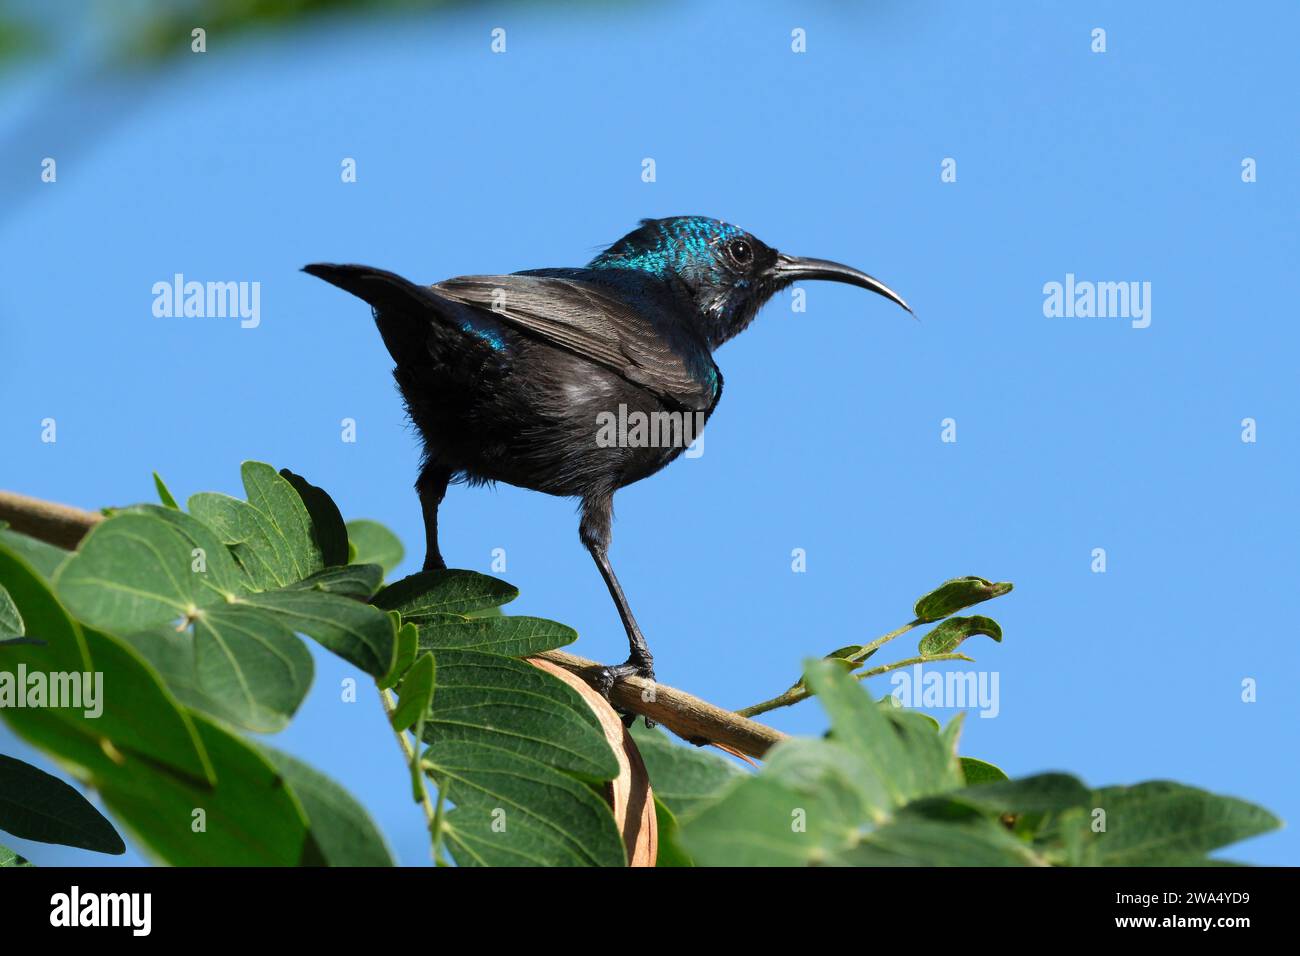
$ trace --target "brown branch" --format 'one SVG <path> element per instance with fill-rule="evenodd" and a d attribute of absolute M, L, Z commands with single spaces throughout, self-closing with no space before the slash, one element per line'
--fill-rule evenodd
<path fill-rule="evenodd" d="M 785 734 L 669 686 L 637 677 L 628 677 L 616 683 L 610 695 L 613 703 L 622 709 L 645 716 L 663 725 L 688 741 L 697 744 L 714 743 L 752 757 L 760 758 L 774 745 L 785 738 Z M 537 655 L 575 673 L 593 686 L 601 664 L 555 649 Z"/>
<path fill-rule="evenodd" d="M 612 702 L 623 709 L 654 720 L 688 741 L 698 744 L 711 743 L 747 756 L 759 758 L 787 735 L 672 687 L 632 676 L 617 683 L 611 694 Z M 74 548 L 91 527 L 104 518 L 100 514 L 0 490 L 0 520 L 8 522 L 15 530 L 51 544 L 68 549 Z M 593 686 L 601 664 L 557 649 L 537 655 L 574 673 Z"/>
<path fill-rule="evenodd" d="M 103 519 L 102 515 L 73 507 L 45 501 L 14 493 L 0 490 L 0 521 L 7 521 L 14 530 L 62 548 L 73 549 L 93 525 Z"/>

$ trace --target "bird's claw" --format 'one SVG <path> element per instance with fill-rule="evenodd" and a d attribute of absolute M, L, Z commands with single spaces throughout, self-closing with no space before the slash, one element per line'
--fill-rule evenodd
<path fill-rule="evenodd" d="M 632 659 L 621 664 L 605 666 L 597 674 L 595 680 L 595 688 L 607 702 L 612 704 L 611 695 L 615 684 L 622 679 L 633 676 L 652 681 L 656 680 L 652 664 Z M 615 707 L 625 727 L 630 728 L 635 722 L 637 714 Z M 646 728 L 652 729 L 657 725 L 655 721 L 645 717 Z"/>

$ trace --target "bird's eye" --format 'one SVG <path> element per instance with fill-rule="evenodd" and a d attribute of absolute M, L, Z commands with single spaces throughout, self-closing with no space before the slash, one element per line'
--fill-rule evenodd
<path fill-rule="evenodd" d="M 733 239 L 726 244 L 725 248 L 730 258 L 740 266 L 748 266 L 753 259 L 753 250 L 750 244 L 744 239 Z"/>

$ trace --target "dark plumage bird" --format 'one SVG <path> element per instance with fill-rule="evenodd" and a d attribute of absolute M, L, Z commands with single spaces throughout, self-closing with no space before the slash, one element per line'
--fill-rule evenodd
<path fill-rule="evenodd" d="M 702 424 L 717 406 L 724 384 L 712 352 L 747 327 L 772 295 L 799 280 L 821 279 L 856 284 L 911 310 L 899 296 L 867 274 L 834 262 L 783 255 L 734 225 L 701 216 L 647 220 L 581 268 L 540 269 L 507 275 L 465 276 L 422 287 L 387 271 L 356 265 L 313 264 L 303 270 L 362 298 L 373 307 L 376 324 L 396 365 L 394 376 L 425 446 L 417 487 L 426 526 L 426 569 L 445 567 L 437 541 L 437 511 L 450 480 L 496 481 L 581 500 L 580 538 L 595 561 L 618 610 L 630 643 L 630 659 L 602 672 L 605 693 L 620 677 L 635 674 L 653 679 L 653 659 L 608 558 L 614 492 L 656 472 L 681 453 L 695 433 L 683 427 L 668 442 L 638 439 L 634 427 L 620 443 L 599 430 L 612 419 Z"/>

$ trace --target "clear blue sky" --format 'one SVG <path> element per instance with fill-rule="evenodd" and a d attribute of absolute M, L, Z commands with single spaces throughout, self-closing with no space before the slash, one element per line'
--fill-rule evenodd
<path fill-rule="evenodd" d="M 124 88 L 96 82 L 92 108 L 37 70 L 10 78 L 0 120 L 47 102 L 46 122 L 0 124 L 8 207 L 0 215 L 0 486 L 88 507 L 151 499 L 153 468 L 179 493 L 238 490 L 238 462 L 249 457 L 292 468 L 332 492 L 346 516 L 377 518 L 403 536 L 409 571 L 421 560 L 415 437 L 404 424 L 386 353 L 363 304 L 297 271 L 307 261 L 362 261 L 420 279 L 581 263 L 644 217 L 694 213 L 729 219 L 786 252 L 844 260 L 881 278 L 912 302 L 921 322 L 857 288 L 809 284 L 804 315 L 781 297 L 718 356 L 727 387 L 699 457 L 618 494 L 613 559 L 656 654 L 661 680 L 737 708 L 786 688 L 804 657 L 876 636 L 906 621 L 914 598 L 946 578 L 969 573 L 1016 583 L 1015 593 L 986 607 L 1004 626 L 1006 642 L 971 641 L 976 668 L 1000 673 L 1000 716 L 968 719 L 962 749 L 1019 774 L 1063 768 L 1097 785 L 1166 777 L 1255 800 L 1293 827 L 1236 847 L 1228 856 L 1257 863 L 1297 863 L 1297 642 L 1285 627 L 1297 581 L 1296 222 L 1296 6 L 1281 3 L 1249 16 L 1170 3 L 894 4 L 663 4 L 545 8 L 511 5 L 405 19 L 347 20 L 247 44 L 209 35 L 208 50 Z M 626 649 L 615 611 L 577 535 L 573 503 L 507 487 L 451 490 L 442 515 L 443 551 L 452 565 L 488 571 L 493 548 L 505 548 L 518 611 L 576 626 L 581 654 L 620 661 Z M 422 822 L 376 700 L 337 701 L 347 666 L 319 653 L 316 685 L 294 724 L 274 741 L 339 779 L 370 808 L 404 863 L 426 862 Z M 261 282 L 261 327 L 243 330 L 231 319 L 155 319 L 150 287 L 180 272 L 193 279 Z M 1150 328 L 1116 318 L 1044 318 L 1043 284 L 1077 278 L 1152 283 Z M 781 730 L 816 734 L 825 722 L 813 701 L 771 716 Z M 38 862 L 117 863 L 118 859 L 16 842 Z M 45 155 L 58 159 L 58 183 L 38 181 Z M 508 53 L 491 54 L 489 31 L 505 27 Z M 357 159 L 358 183 L 340 183 L 342 158 Z M 1107 53 L 1090 53 L 1092 28 L 1107 29 Z M 43 418 L 58 420 L 57 444 L 40 442 Z M 1257 159 L 1258 183 L 1241 182 L 1242 158 Z M 807 549 L 807 573 L 791 573 L 791 549 Z M 357 419 L 357 443 L 339 440 L 342 418 Z M 792 28 L 807 30 L 807 53 L 790 52 Z M 942 419 L 956 419 L 957 443 L 940 442 Z M 1107 573 L 1091 572 L 1093 548 L 1107 549 Z M 1240 440 L 1244 417 L 1257 419 L 1258 442 Z M 940 182 L 945 157 L 957 160 L 957 183 Z M 1258 702 L 1241 702 L 1245 678 L 1258 681 Z M 643 158 L 657 161 L 657 182 L 641 182 Z M 0 728 L 0 750 L 30 755 Z"/>

